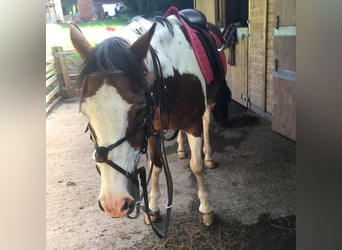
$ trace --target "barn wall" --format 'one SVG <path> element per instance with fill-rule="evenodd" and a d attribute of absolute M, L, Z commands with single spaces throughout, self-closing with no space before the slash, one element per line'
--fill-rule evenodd
<path fill-rule="evenodd" d="M 293 140 L 296 140 L 296 0 L 289 0 L 285 2 L 281 0 L 275 0 L 275 16 L 280 17 L 276 19 L 276 25 L 274 29 L 274 57 L 277 61 L 277 67 L 274 69 L 273 74 L 274 94 L 272 120 L 272 129 L 276 132 L 285 136 Z"/>
<path fill-rule="evenodd" d="M 274 89 L 272 73 L 274 69 L 274 57 L 273 46 L 274 38 L 273 33 L 275 22 L 275 0 L 249 0 L 249 20 L 248 41 L 241 41 L 237 44 L 236 51 L 236 57 L 237 63 L 245 62 L 247 66 L 240 65 L 232 66 L 228 65 L 228 74 L 227 79 L 232 90 L 234 100 L 246 106 L 248 105 L 241 99 L 241 94 L 249 97 L 249 104 L 252 109 L 259 113 L 265 113 L 265 117 L 269 119 L 271 118 L 274 101 Z M 215 11 L 215 0 L 194 0 L 194 4 L 195 8 L 203 12 L 207 17 L 210 22 L 220 21 L 223 17 L 218 17 Z M 221 11 L 225 4 L 224 0 L 218 1 Z M 240 74 L 246 74 L 245 77 Z M 225 53 L 228 54 L 228 49 Z M 248 90 L 244 91 L 245 87 Z M 245 59 L 247 55 L 248 59 Z"/>
<path fill-rule="evenodd" d="M 247 26 L 242 28 L 237 28 L 237 35 L 238 41 L 235 47 L 235 65 L 227 65 L 227 69 L 226 80 L 228 84 L 232 94 L 232 99 L 244 106 L 248 105 L 247 101 L 248 77 L 248 40 L 247 36 L 248 32 Z M 225 53 L 227 61 L 229 60 L 230 56 L 230 49 L 226 49 Z"/>
<path fill-rule="evenodd" d="M 274 88 L 272 72 L 274 69 L 274 53 L 273 49 L 274 39 L 273 31 L 275 23 L 275 0 L 268 0 L 267 22 L 267 59 L 266 80 L 266 112 L 271 113 L 272 113 L 273 109 L 274 101 Z"/>
<path fill-rule="evenodd" d="M 248 94 L 251 106 L 254 111 L 267 113 L 268 119 L 272 113 L 274 91 L 273 86 L 273 81 L 272 72 L 274 68 L 274 62 L 273 43 L 274 39 L 273 34 L 274 24 L 275 2 L 274 0 L 254 0 L 249 2 L 249 48 L 248 81 Z"/>
<path fill-rule="evenodd" d="M 215 0 L 194 0 L 194 8 L 203 12 L 206 17 L 208 22 L 215 24 L 217 19 L 215 12 Z"/>
<path fill-rule="evenodd" d="M 293 140 L 296 140 L 296 99 L 295 95 L 296 79 L 296 62 L 295 58 L 296 44 L 296 0 L 290 0 L 286 1 L 278 0 L 248 0 L 248 30 L 247 39 L 239 38 L 236 47 L 236 65 L 233 66 L 227 65 L 228 70 L 226 78 L 232 92 L 232 98 L 239 103 L 264 117 L 265 118 L 272 121 L 272 129 L 277 132 Z M 220 11 L 225 4 L 232 4 L 226 0 L 209 1 L 195 0 L 195 6 L 207 15 L 215 14 L 215 4 L 219 3 Z M 222 14 L 217 11 L 219 17 L 211 17 L 211 20 L 225 20 L 221 16 Z M 226 49 L 225 53 L 228 56 L 230 50 Z M 277 58 L 277 68 L 275 60 Z"/>
<path fill-rule="evenodd" d="M 265 0 L 249 0 L 249 43 L 248 78 L 248 94 L 250 101 L 252 105 L 264 110 L 265 98 L 265 69 L 266 58 L 265 41 L 266 37 L 265 28 L 265 17 L 266 13 Z"/>

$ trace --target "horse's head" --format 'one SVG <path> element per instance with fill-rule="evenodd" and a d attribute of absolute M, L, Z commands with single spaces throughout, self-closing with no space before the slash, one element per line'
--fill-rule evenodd
<path fill-rule="evenodd" d="M 138 194 L 138 186 L 137 179 L 134 173 L 136 169 L 137 159 L 141 149 L 145 142 L 146 103 L 145 94 L 146 83 L 145 81 L 143 60 L 146 56 L 151 38 L 154 32 L 154 26 L 131 45 L 119 38 L 109 38 L 100 43 L 96 47 L 92 47 L 75 24 L 70 23 L 70 34 L 73 45 L 84 61 L 83 67 L 80 76 L 82 87 L 80 101 L 80 112 L 88 119 L 89 127 L 95 145 L 94 158 L 101 176 L 101 189 L 98 201 L 101 209 L 108 215 L 112 217 L 127 217 L 134 209 L 134 201 Z"/>

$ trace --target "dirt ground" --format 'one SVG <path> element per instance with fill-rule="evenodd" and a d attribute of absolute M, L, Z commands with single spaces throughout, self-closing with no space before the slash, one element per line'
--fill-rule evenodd
<path fill-rule="evenodd" d="M 212 124 L 210 133 L 214 158 L 219 168 L 205 170 L 206 182 L 210 200 L 217 216 L 216 223 L 208 228 L 199 223 L 197 191 L 196 181 L 189 168 L 188 159 L 179 160 L 176 155 L 176 141 L 167 142 L 166 147 L 174 184 L 174 200 L 168 237 L 163 240 L 158 239 L 150 228 L 143 223 L 142 214 L 137 220 L 121 219 L 112 219 L 104 215 L 97 206 L 97 198 L 100 188 L 100 179 L 95 169 L 95 165 L 91 157 L 93 147 L 88 134 L 84 134 L 86 120 L 78 111 L 78 100 L 68 100 L 57 106 L 46 118 L 46 249 L 203 249 L 295 249 L 296 239 L 296 173 L 295 166 L 297 144 L 271 131 L 271 123 L 233 103 L 228 126 L 222 127 Z M 161 205 L 166 201 L 165 180 L 161 179 L 162 192 Z"/>

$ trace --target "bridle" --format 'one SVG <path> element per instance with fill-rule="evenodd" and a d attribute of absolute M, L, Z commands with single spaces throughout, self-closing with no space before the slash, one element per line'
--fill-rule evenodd
<path fill-rule="evenodd" d="M 163 114 L 165 111 L 168 115 L 168 106 L 166 102 L 165 93 L 167 90 L 164 82 L 159 58 L 153 48 L 151 46 L 150 51 L 154 67 L 154 71 L 156 75 L 157 93 L 153 93 L 146 85 L 145 88 L 145 97 L 146 101 L 144 121 L 131 133 L 121 138 L 112 144 L 106 147 L 98 145 L 95 133 L 89 122 L 85 131 L 86 133 L 89 129 L 95 148 L 94 158 L 96 163 L 104 163 L 125 176 L 139 189 L 139 176 L 140 178 L 140 184 L 143 192 L 135 202 L 136 213 L 134 216 L 128 215 L 127 217 L 131 219 L 135 219 L 139 217 L 140 213 L 140 207 L 147 214 L 148 221 L 156 235 L 160 238 L 166 238 L 170 220 L 173 196 L 173 188 L 172 179 L 167 160 L 164 142 L 164 138 L 161 132 L 159 132 L 164 130 L 163 119 Z M 164 169 L 167 187 L 168 200 L 165 204 L 166 212 L 166 217 L 162 231 L 160 232 L 151 221 L 151 217 L 155 214 L 149 209 L 147 188 L 153 169 L 153 163 L 151 160 L 150 173 L 147 180 L 145 166 L 137 167 L 138 162 L 142 154 L 146 154 L 146 158 L 148 158 L 147 147 L 147 142 L 150 136 L 153 136 L 160 139 L 161 145 L 161 155 L 160 160 Z M 145 134 L 142 146 L 135 160 L 134 166 L 136 169 L 133 173 L 129 172 L 109 159 L 108 158 L 108 153 L 136 134 L 140 129 L 144 129 Z M 83 85 L 88 78 L 119 76 L 129 76 L 124 71 L 118 70 L 113 71 L 100 71 L 91 73 L 83 79 Z M 154 109 L 156 105 L 159 106 L 160 114 L 160 131 L 156 131 L 153 127 L 152 122 L 154 114 Z M 155 103 L 154 94 L 157 94 L 159 102 Z M 140 206 L 142 198 L 144 199 L 144 207 Z M 99 174 L 101 174 L 97 165 L 95 166 Z"/>

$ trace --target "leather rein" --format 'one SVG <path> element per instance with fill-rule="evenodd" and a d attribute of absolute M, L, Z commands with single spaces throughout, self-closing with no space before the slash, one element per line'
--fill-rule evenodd
<path fill-rule="evenodd" d="M 125 136 L 118 140 L 114 143 L 106 147 L 98 145 L 94 131 L 90 124 L 88 124 L 85 132 L 90 131 L 91 138 L 94 142 L 95 150 L 94 158 L 96 163 L 105 163 L 125 176 L 139 189 L 139 176 L 142 191 L 135 203 L 136 213 L 134 216 L 128 215 L 127 217 L 131 219 L 135 219 L 139 217 L 140 213 L 140 207 L 147 215 L 148 221 L 156 235 L 160 238 L 166 238 L 170 220 L 173 197 L 173 187 L 172 178 L 167 159 L 164 141 L 164 137 L 162 131 L 164 131 L 163 116 L 165 112 L 168 116 L 168 106 L 165 95 L 167 90 L 166 86 L 164 82 L 160 62 L 155 50 L 151 46 L 150 51 L 152 58 L 156 79 L 155 84 L 157 84 L 157 93 L 154 93 L 145 85 L 145 97 L 146 101 L 144 121 L 132 133 Z M 151 176 L 153 170 L 154 162 L 151 161 L 150 172 L 147 180 L 145 165 L 138 168 L 136 167 L 141 155 L 146 153 L 146 158 L 148 158 L 147 142 L 150 136 L 155 136 L 157 141 L 159 139 L 161 143 L 161 151 L 160 158 L 161 166 L 164 170 L 166 180 L 168 201 L 165 203 L 166 215 L 162 231 L 159 231 L 152 222 L 151 218 L 154 214 L 154 212 L 150 210 L 149 206 L 147 189 Z M 112 161 L 108 159 L 108 153 L 120 145 L 138 132 L 141 129 L 145 129 L 145 134 L 143 144 L 135 160 L 134 167 L 137 169 L 131 173 L 126 170 Z M 95 72 L 85 77 L 84 81 L 88 78 L 106 76 L 127 76 L 124 71 L 117 70 L 109 72 Z M 155 131 L 152 122 L 156 105 L 159 107 L 160 115 L 160 131 Z M 154 94 L 158 95 L 158 103 L 155 102 Z M 140 206 L 142 198 L 144 201 L 144 206 Z M 98 166 L 96 165 L 97 172 L 101 175 Z M 156 147 L 157 143 L 155 143 L 154 153 L 156 151 Z"/>

